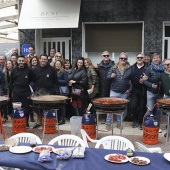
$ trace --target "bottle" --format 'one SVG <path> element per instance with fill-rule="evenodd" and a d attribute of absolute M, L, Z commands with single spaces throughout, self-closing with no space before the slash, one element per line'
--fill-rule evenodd
<path fill-rule="evenodd" d="M 129 157 L 133 157 L 134 155 L 134 153 L 132 149 L 128 148 L 126 151 L 126 155 Z"/>

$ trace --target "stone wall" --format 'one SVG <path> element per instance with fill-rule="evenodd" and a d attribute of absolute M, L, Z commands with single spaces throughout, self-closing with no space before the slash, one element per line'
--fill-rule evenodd
<path fill-rule="evenodd" d="M 73 62 L 78 57 L 82 55 L 82 22 L 121 22 L 140 21 L 144 21 L 144 51 L 151 52 L 158 52 L 162 53 L 162 48 L 163 26 L 163 21 L 170 21 L 170 0 L 82 0 L 81 3 L 79 23 L 79 28 L 75 29 L 72 29 L 72 48 Z M 35 45 L 35 30 L 20 30 L 20 44 L 29 43 Z M 23 0 L 20 0 L 21 5 Z M 29 8 L 28 11 L 29 13 Z"/>

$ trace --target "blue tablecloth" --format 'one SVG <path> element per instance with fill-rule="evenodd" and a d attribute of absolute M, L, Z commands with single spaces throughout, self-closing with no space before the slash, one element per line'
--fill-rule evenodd
<path fill-rule="evenodd" d="M 170 169 L 170 162 L 168 162 L 165 158 L 164 160 L 163 154 L 151 153 L 138 152 L 134 152 L 134 156 L 141 156 L 149 158 L 151 162 L 148 165 L 144 166 L 140 166 L 132 164 L 130 162 L 118 164 L 119 163 L 112 163 L 105 160 L 104 157 L 105 155 L 113 153 L 119 153 L 126 154 L 126 152 L 124 151 L 107 150 L 101 149 L 90 148 L 86 148 L 85 154 L 85 158 L 81 159 L 75 159 L 71 158 L 68 160 L 63 160 L 64 166 L 61 170 L 142 170 L 146 169 L 149 170 L 162 170 L 166 169 L 166 170 Z M 0 166 L 14 167 L 17 168 L 31 170 L 55 170 L 59 163 L 61 163 L 60 161 L 56 159 L 56 154 L 52 153 L 51 154 L 52 161 L 50 162 L 44 163 L 38 162 L 38 160 L 39 154 L 37 153 L 32 152 L 23 154 L 14 154 L 8 151 L 1 151 L 0 154 Z M 53 146 L 56 147 L 58 146 Z"/>

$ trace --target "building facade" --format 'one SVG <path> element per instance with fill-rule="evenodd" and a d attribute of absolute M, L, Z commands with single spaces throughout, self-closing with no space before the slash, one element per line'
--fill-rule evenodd
<path fill-rule="evenodd" d="M 96 65 L 101 59 L 100 55 L 102 51 L 107 50 L 111 53 L 111 58 L 117 62 L 120 52 L 127 52 L 129 57 L 129 62 L 133 64 L 135 56 L 138 52 L 148 52 L 152 53 L 157 52 L 161 54 L 163 59 L 170 58 L 170 1 L 168 0 L 81 0 L 79 20 L 78 28 L 64 28 L 42 29 L 20 30 L 20 45 L 29 43 L 35 46 L 37 53 L 49 53 L 49 49 L 53 47 L 64 54 L 64 57 L 69 59 L 74 62 L 78 56 L 90 57 Z M 20 7 L 22 7 L 23 0 L 19 0 Z"/>

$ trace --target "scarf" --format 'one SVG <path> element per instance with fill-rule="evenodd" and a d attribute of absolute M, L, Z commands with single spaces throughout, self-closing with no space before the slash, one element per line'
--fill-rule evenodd
<path fill-rule="evenodd" d="M 159 72 L 163 72 L 164 71 L 164 67 L 162 63 L 161 62 L 159 66 L 154 64 L 155 63 L 151 62 L 151 66 L 152 66 L 154 71 Z"/>

